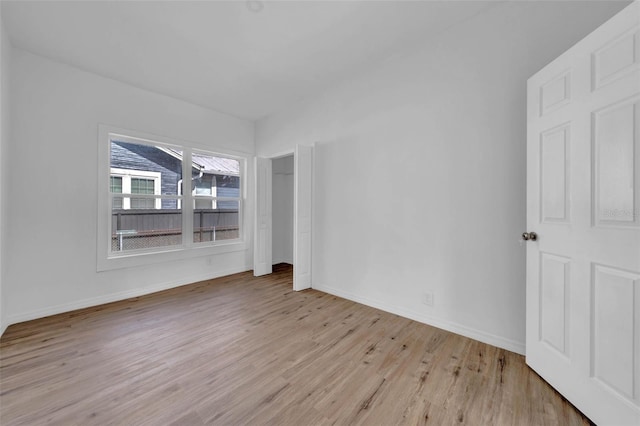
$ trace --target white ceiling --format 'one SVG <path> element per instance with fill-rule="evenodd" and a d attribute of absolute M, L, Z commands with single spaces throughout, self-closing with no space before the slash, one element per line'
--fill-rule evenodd
<path fill-rule="evenodd" d="M 419 42 L 496 4 L 492 1 L 263 1 L 232 1 L 148 1 L 62 2 L 2 1 L 3 21 L 14 46 L 101 75 L 243 118 L 258 119 L 301 99 L 312 95 L 387 58 L 402 47 Z"/>

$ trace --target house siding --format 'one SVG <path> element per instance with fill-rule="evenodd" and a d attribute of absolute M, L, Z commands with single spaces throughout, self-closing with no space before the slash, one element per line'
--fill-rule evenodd
<path fill-rule="evenodd" d="M 118 141 L 114 141 L 111 145 L 111 166 L 123 169 L 156 172 L 161 173 L 161 194 L 178 195 L 178 183 L 182 176 L 182 168 L 181 161 L 158 149 L 152 146 L 134 144 Z M 164 199 L 162 202 L 162 209 L 177 209 L 177 200 L 170 200 Z"/>
<path fill-rule="evenodd" d="M 217 197 L 239 197 L 240 191 L 240 181 L 239 177 L 235 176 L 217 176 Z M 218 209 L 237 209 L 237 203 L 228 201 L 218 201 Z"/>

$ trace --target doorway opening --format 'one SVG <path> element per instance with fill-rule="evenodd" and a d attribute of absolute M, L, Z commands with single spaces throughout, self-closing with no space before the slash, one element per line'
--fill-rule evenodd
<path fill-rule="evenodd" d="M 293 289 L 297 291 L 311 288 L 312 239 L 313 163 L 313 146 L 303 145 L 296 145 L 294 152 L 269 158 L 255 157 L 256 177 L 256 205 L 254 241 L 254 275 L 259 276 L 272 273 L 274 262 L 293 262 Z M 278 254 L 274 257 L 274 231 L 273 226 L 274 209 L 276 205 L 276 220 L 278 228 L 275 232 L 275 246 Z M 278 188 L 275 202 L 273 184 L 274 179 Z M 274 163 L 277 163 L 276 170 L 274 175 Z"/>
<path fill-rule="evenodd" d="M 294 155 L 288 155 L 283 157 L 272 159 L 272 210 L 273 214 L 272 231 L 272 265 L 284 264 L 293 265 L 294 261 Z"/>

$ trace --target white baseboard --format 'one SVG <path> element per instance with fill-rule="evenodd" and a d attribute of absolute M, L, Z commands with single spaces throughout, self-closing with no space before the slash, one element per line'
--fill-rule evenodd
<path fill-rule="evenodd" d="M 464 336 L 485 343 L 523 355 L 525 354 L 525 343 L 513 340 L 462 325 L 454 322 L 415 312 L 411 310 L 361 296 L 332 287 L 313 283 L 312 288 L 316 290 L 324 292 L 388 312 L 429 325 Z"/>
<path fill-rule="evenodd" d="M 178 280 L 161 283 L 148 287 L 133 289 L 86 299 L 79 300 L 45 308 L 21 313 L 8 316 L 2 325 L 6 330 L 6 326 L 58 314 L 114 302 L 124 300 L 149 294 L 206 280 L 248 271 L 254 268 L 251 266 L 243 266 L 215 272 L 189 276 Z"/>

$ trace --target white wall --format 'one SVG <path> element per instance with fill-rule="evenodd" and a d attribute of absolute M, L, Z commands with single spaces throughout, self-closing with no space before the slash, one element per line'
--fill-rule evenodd
<path fill-rule="evenodd" d="M 294 186 L 294 166 L 293 155 L 279 158 L 273 160 L 272 165 L 272 171 L 273 175 L 272 182 L 273 195 L 272 212 L 273 216 L 272 229 L 272 246 L 273 264 L 284 263 L 293 264 L 293 240 Z"/>
<path fill-rule="evenodd" d="M 7 168 L 7 163 L 5 153 L 10 134 L 9 127 L 10 122 L 9 117 L 9 73 L 11 54 L 11 46 L 2 19 L 0 11 L 0 337 L 8 325 L 6 317 L 6 305 L 4 271 L 4 264 L 3 259 L 4 255 L 5 235 L 4 231 L 5 227 L 5 196 L 6 192 L 4 188 L 6 181 L 5 175 Z"/>
<path fill-rule="evenodd" d="M 11 73 L 11 96 L 12 138 L 4 155 L 8 156 L 8 180 L 6 188 L 6 221 L 9 225 L 3 235 L 5 246 L 5 296 L 10 303 L 7 307 L 7 317 L 10 323 L 134 295 L 252 268 L 252 250 L 216 255 L 209 266 L 206 257 L 96 273 L 96 248 L 98 124 L 102 123 L 121 128 L 207 145 L 214 149 L 226 149 L 254 154 L 254 128 L 251 122 L 238 119 L 171 98 L 142 90 L 39 57 L 14 48 Z M 250 192 L 245 211 L 250 215 L 252 207 Z"/>
<path fill-rule="evenodd" d="M 297 143 L 316 144 L 314 183 L 313 287 L 523 353 L 525 338 L 525 249 L 517 240 L 525 228 L 525 143 L 526 139 L 525 104 L 526 79 L 623 7 L 623 3 L 521 2 L 502 4 L 432 39 L 417 43 L 363 74 L 311 100 L 256 123 L 256 151 L 262 157 L 290 149 Z M 434 292 L 434 307 L 421 303 L 427 290 Z"/>

